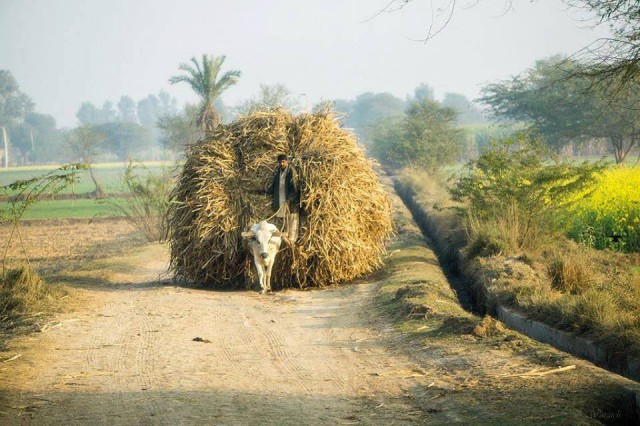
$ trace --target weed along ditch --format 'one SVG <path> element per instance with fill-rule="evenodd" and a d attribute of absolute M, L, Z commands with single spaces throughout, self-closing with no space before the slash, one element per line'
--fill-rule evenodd
<path fill-rule="evenodd" d="M 461 305 L 474 314 L 491 315 L 507 327 L 542 343 L 549 344 L 558 349 L 587 360 L 600 367 L 635 381 L 640 381 L 640 358 L 624 353 L 617 352 L 584 336 L 554 327 L 541 321 L 533 319 L 524 312 L 507 304 L 491 298 L 486 283 L 488 279 L 493 283 L 501 279 L 499 275 L 482 269 L 482 266 L 465 255 L 463 248 L 466 244 L 464 233 L 453 219 L 450 209 L 433 208 L 433 201 L 420 198 L 411 184 L 394 177 L 393 184 L 395 190 L 409 210 L 424 236 L 431 244 L 437 254 L 443 270 L 447 271 L 448 277 Z M 636 382 L 623 386 L 627 397 L 622 399 L 620 409 L 637 419 L 640 414 L 640 387 Z M 515 278 L 525 280 L 532 277 L 518 270 L 521 259 L 505 259 L 504 265 Z"/>

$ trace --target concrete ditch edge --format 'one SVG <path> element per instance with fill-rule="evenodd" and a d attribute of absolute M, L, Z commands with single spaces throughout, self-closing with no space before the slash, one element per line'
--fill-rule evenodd
<path fill-rule="evenodd" d="M 622 357 L 615 357 L 603 347 L 591 340 L 571 332 L 558 329 L 539 321 L 528 318 L 525 314 L 511 307 L 498 305 L 496 314 L 499 320 L 509 328 L 517 331 L 533 339 L 550 345 L 580 358 L 585 359 L 602 368 L 635 381 L 640 382 L 640 359 L 630 356 Z M 464 257 L 459 249 L 452 250 L 445 237 L 436 232 L 434 221 L 429 216 L 428 211 L 419 204 L 412 189 L 401 184 L 394 178 L 394 189 L 410 211 L 419 227 L 428 239 L 433 242 L 434 248 L 439 256 L 445 257 L 448 262 L 453 262 L 454 269 L 459 273 Z M 628 395 L 628 409 L 635 412 L 640 419 L 640 385 L 626 388 Z M 472 299 L 476 299 L 475 295 L 471 294 Z"/>

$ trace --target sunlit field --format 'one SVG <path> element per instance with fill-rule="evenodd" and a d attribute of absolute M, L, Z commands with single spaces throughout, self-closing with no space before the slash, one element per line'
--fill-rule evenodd
<path fill-rule="evenodd" d="M 22 219 L 47 219 L 70 218 L 90 218 L 113 217 L 122 217 L 122 212 L 116 209 L 116 205 L 123 205 L 125 201 L 121 198 L 110 198 L 102 200 L 85 199 L 69 200 L 45 200 L 34 204 L 27 210 Z M 4 203 L 0 203 L 0 209 L 4 208 L 8 204 Z"/>
<path fill-rule="evenodd" d="M 576 240 L 584 244 L 600 249 L 606 248 L 626 252 L 640 252 L 640 167 L 629 167 L 610 168 L 601 174 L 595 188 L 594 192 L 571 209 L 571 220 L 569 226 L 569 235 Z"/>
<path fill-rule="evenodd" d="M 79 180 L 77 184 L 65 188 L 62 192 L 64 199 L 43 199 L 29 206 L 22 219 L 86 218 L 109 217 L 118 217 L 123 215 L 116 207 L 124 204 L 123 194 L 129 191 L 122 180 L 126 169 L 123 163 L 102 163 L 93 166 L 96 179 L 106 193 L 106 198 L 101 200 L 89 199 L 85 197 L 74 199 L 74 194 L 78 195 L 92 193 L 95 189 L 95 185 L 91 179 L 88 171 L 84 170 L 79 173 Z M 0 169 L 0 186 L 8 185 L 18 180 L 24 180 L 39 176 L 56 169 L 59 166 L 41 166 L 17 167 L 6 169 Z M 146 173 L 160 174 L 164 167 L 173 168 L 175 163 L 149 162 L 134 163 L 135 173 L 140 175 Z M 5 199 L 0 201 L 0 211 L 8 211 L 9 204 Z"/>
<path fill-rule="evenodd" d="M 96 179 L 106 193 L 121 193 L 127 191 L 122 184 L 121 179 L 127 167 L 121 162 L 115 163 L 103 163 L 92 165 Z M 9 169 L 0 168 L 0 186 L 8 185 L 18 180 L 23 180 L 32 178 L 54 170 L 60 166 L 57 165 L 45 165 L 41 166 L 10 167 Z M 65 188 L 61 193 L 74 193 L 81 194 L 94 191 L 95 187 L 90 177 L 89 172 L 85 170 L 79 173 L 79 182 L 72 187 Z M 143 167 L 150 171 L 151 173 L 158 172 L 164 167 L 174 167 L 174 163 L 155 161 L 134 163 L 134 167 L 140 167 L 140 174 L 144 170 Z"/>

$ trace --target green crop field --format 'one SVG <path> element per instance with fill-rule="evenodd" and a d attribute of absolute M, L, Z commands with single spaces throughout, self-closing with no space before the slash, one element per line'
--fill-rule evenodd
<path fill-rule="evenodd" d="M 30 206 L 22 218 L 23 219 L 43 219 L 66 218 L 82 218 L 105 217 L 119 217 L 123 215 L 116 209 L 115 205 L 123 205 L 125 201 L 120 198 L 110 198 L 102 200 L 81 199 L 75 200 L 47 200 L 38 202 Z M 9 205 L 5 202 L 0 202 L 0 210 L 6 209 Z"/>
<path fill-rule="evenodd" d="M 121 193 L 127 191 L 121 181 L 126 169 L 123 163 L 101 163 L 92 166 L 96 179 L 106 193 Z M 39 176 L 56 169 L 58 166 L 53 165 L 49 166 L 39 166 L 13 167 L 6 169 L 0 168 L 0 187 L 10 184 L 18 180 L 24 180 Z M 85 170 L 79 173 L 79 182 L 73 187 L 66 188 L 62 193 L 74 193 L 81 194 L 94 191 L 95 187 L 90 177 L 89 172 Z M 139 167 L 139 173 L 143 173 L 145 168 L 152 173 L 160 173 L 163 167 L 175 167 L 174 163 L 150 162 L 143 163 L 134 163 L 134 167 Z"/>

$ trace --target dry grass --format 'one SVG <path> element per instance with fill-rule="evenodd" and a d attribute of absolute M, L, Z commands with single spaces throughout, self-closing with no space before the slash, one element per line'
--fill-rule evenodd
<path fill-rule="evenodd" d="M 40 220 L 23 222 L 20 227 L 22 246 L 17 238 L 8 248 L 7 257 L 7 273 L 5 278 L 0 278 L 0 350 L 8 338 L 14 335 L 35 330 L 42 330 L 40 324 L 53 313 L 68 309 L 71 303 L 81 303 L 76 300 L 77 293 L 71 289 L 77 286 L 89 286 L 104 282 L 97 273 L 93 276 L 79 275 L 78 270 L 98 259 L 109 258 L 126 250 L 140 247 L 144 242 L 144 238 L 138 233 L 123 219 L 93 220 L 62 219 L 58 220 Z M 11 227 L 3 224 L 0 228 L 0 242 L 11 233 Z M 72 278 L 78 274 L 77 282 Z M 104 273 L 103 267 L 99 273 Z"/>
<path fill-rule="evenodd" d="M 563 255 L 562 257 L 556 257 L 550 261 L 547 267 L 548 274 L 551 280 L 551 284 L 553 288 L 562 292 L 573 294 L 581 294 L 592 285 L 592 274 L 588 265 L 580 261 L 584 259 L 565 258 Z"/>
<path fill-rule="evenodd" d="M 21 320 L 28 316 L 44 309 L 49 309 L 56 304 L 64 292 L 57 287 L 47 286 L 40 276 L 26 265 L 22 265 L 13 269 L 6 270 L 4 274 L 0 276 L 0 330 L 5 329 L 12 328 L 20 324 Z"/>
<path fill-rule="evenodd" d="M 266 193 L 271 183 L 277 154 L 286 153 L 301 178 L 301 205 L 303 213 L 298 244 L 282 249 L 274 266 L 273 279 L 275 288 L 293 286 L 299 287 L 322 286 L 344 282 L 372 271 L 380 265 L 385 240 L 391 232 L 391 216 L 388 198 L 374 171 L 374 164 L 367 160 L 351 134 L 340 127 L 329 111 L 293 116 L 282 110 L 253 113 L 227 126 L 220 126 L 213 135 L 192 148 L 172 198 L 169 213 L 169 241 L 171 248 L 171 269 L 177 276 L 198 284 L 206 284 L 214 287 L 247 288 L 253 279 L 251 262 L 242 244 L 241 234 L 252 224 L 272 217 L 271 196 Z"/>
<path fill-rule="evenodd" d="M 44 276 L 52 272 L 73 268 L 77 265 L 92 259 L 112 256 L 127 248 L 141 245 L 145 243 L 145 239 L 132 225 L 122 218 L 107 219 L 55 219 L 23 221 L 20 225 L 20 238 L 14 238 L 8 249 L 7 258 L 8 264 L 12 267 L 28 262 L 37 272 Z M 11 226 L 3 225 L 0 229 L 0 241 L 6 241 L 11 231 Z"/>
<path fill-rule="evenodd" d="M 515 307 L 527 313 L 532 317 L 557 327 L 582 333 L 605 345 L 614 353 L 640 355 L 640 274 L 638 270 L 640 256 L 636 254 L 623 254 L 605 250 L 593 250 L 577 244 L 562 236 L 549 237 L 549 233 L 546 229 L 531 237 L 535 244 L 512 244 L 511 231 L 514 227 L 504 223 L 476 223 L 477 227 L 470 232 L 468 243 L 459 245 L 456 249 L 463 249 L 465 266 L 463 273 L 475 284 L 476 303 L 491 313 L 499 303 Z M 414 179 L 410 181 L 426 214 L 437 229 L 441 211 L 433 210 L 430 206 L 450 203 L 446 198 L 442 199 L 444 192 L 433 188 L 432 183 L 421 187 L 419 183 L 428 179 Z M 452 230 L 451 220 L 457 216 L 451 215 L 439 227 Z M 461 222 L 467 218 L 459 214 L 456 219 Z M 435 239 L 447 239 L 441 235 Z"/>

